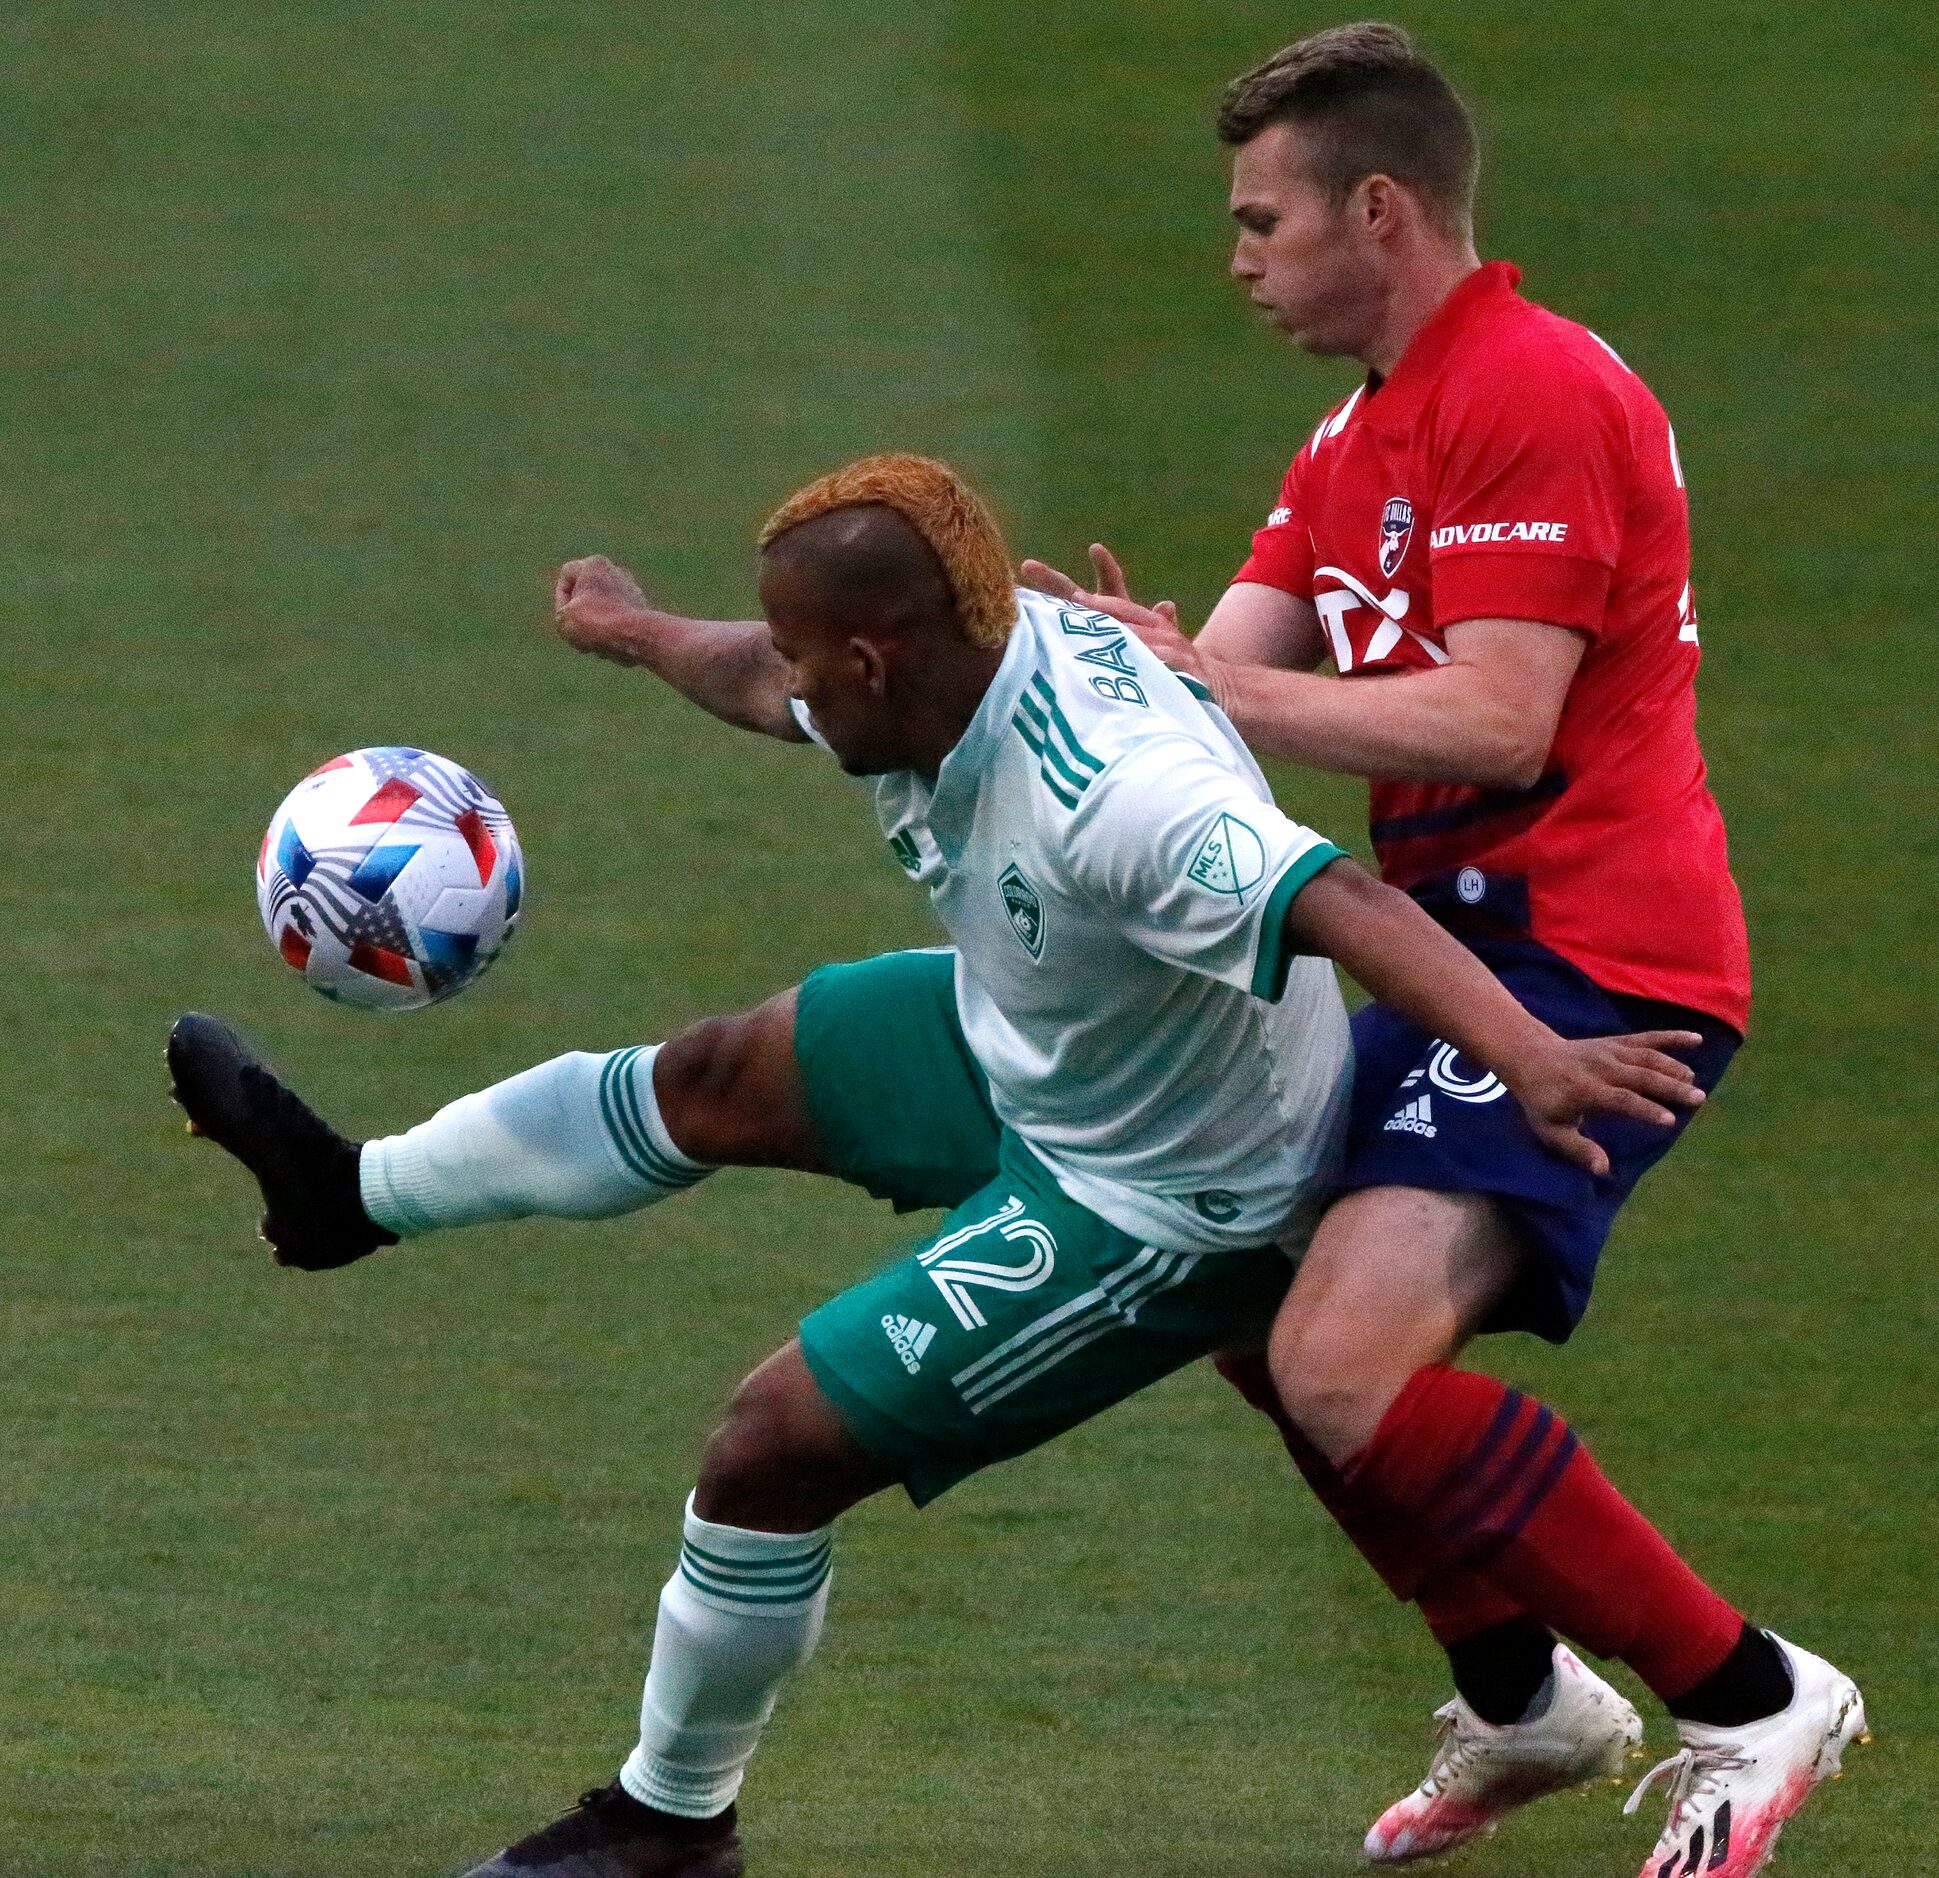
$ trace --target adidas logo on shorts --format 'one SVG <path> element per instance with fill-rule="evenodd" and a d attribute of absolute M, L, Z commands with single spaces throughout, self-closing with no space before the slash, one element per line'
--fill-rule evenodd
<path fill-rule="evenodd" d="M 882 1325 L 908 1372 L 913 1375 L 919 1373 L 922 1357 L 936 1334 L 935 1326 L 909 1317 L 890 1314 L 881 1319 Z"/>
<path fill-rule="evenodd" d="M 1429 1138 L 1436 1137 L 1438 1129 L 1432 1118 L 1431 1097 L 1424 1094 L 1403 1107 L 1384 1124 L 1384 1132 L 1409 1132 Z"/>

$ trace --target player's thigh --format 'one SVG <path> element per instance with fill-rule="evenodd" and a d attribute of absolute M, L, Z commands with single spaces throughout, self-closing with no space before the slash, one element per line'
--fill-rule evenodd
<path fill-rule="evenodd" d="M 1488 1195 L 1375 1186 L 1345 1195 L 1323 1217 L 1273 1327 L 1268 1356 L 1281 1401 L 1307 1436 L 1338 1462 L 1362 1446 L 1410 1375 L 1424 1365 L 1450 1360 L 1489 1317 L 1515 1281 L 1522 1254 L 1517 1233 Z"/>
<path fill-rule="evenodd" d="M 792 1043 L 805 1109 L 815 1131 L 823 1169 L 893 1203 L 900 1210 L 958 1205 L 997 1173 L 1001 1130 L 991 1107 L 986 1080 L 963 1035 L 956 1009 L 954 952 L 930 948 L 819 968 L 798 989 Z"/>
<path fill-rule="evenodd" d="M 1635 1184 L 1679 1138 L 1692 1113 L 1684 1110 L 1670 1129 L 1621 1117 L 1594 1119 L 1588 1129 L 1610 1157 L 1608 1174 L 1596 1176 L 1559 1155 L 1536 1135 L 1520 1106 L 1496 1075 L 1375 1003 L 1355 1015 L 1355 1093 L 1343 1190 L 1413 1189 L 1449 1197 L 1482 1196 L 1512 1232 L 1517 1257 L 1514 1278 L 1473 1331 L 1522 1330 L 1566 1342 L 1586 1310 L 1612 1225 Z M 1565 1037 L 1617 1035 L 1663 1015 L 1662 1006 L 1642 1010 L 1602 990 L 1560 959 L 1538 956 L 1504 961 L 1497 975 L 1521 1004 Z M 1736 1032 L 1691 1012 L 1683 1021 L 1705 1038 L 1690 1060 L 1701 1088 L 1713 1089 L 1737 1046 Z"/>
<path fill-rule="evenodd" d="M 1260 1338 L 1285 1292 L 1291 1269 L 1280 1252 L 1167 1253 L 1143 1244 L 1067 1199 L 1021 1147 L 1007 1141 L 1001 1174 L 948 1214 L 939 1233 L 813 1314 L 801 1326 L 801 1344 L 808 1367 L 864 1448 L 882 1460 L 919 1506 L 986 1465 L 1030 1451 L 1204 1354 Z"/>
<path fill-rule="evenodd" d="M 809 1109 L 795 1049 L 798 988 L 790 988 L 742 1014 L 703 1019 L 670 1036 L 653 1061 L 654 1095 L 662 1121 L 676 1145 L 695 1159 L 714 1165 L 759 1165 L 825 1172 L 827 1160 Z"/>

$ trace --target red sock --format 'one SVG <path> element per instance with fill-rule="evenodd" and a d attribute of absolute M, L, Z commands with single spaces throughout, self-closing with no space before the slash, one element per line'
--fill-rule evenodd
<path fill-rule="evenodd" d="M 1437 1366 L 1416 1372 L 1389 1410 L 1371 1442 L 1340 1473 L 1355 1497 L 1366 1501 L 1383 1533 L 1408 1532 L 1412 1544 L 1403 1558 L 1369 1556 L 1399 1595 L 1412 1597 L 1456 1572 L 1479 1573 L 1525 1613 L 1598 1655 L 1624 1660 L 1661 1699 L 1672 1702 L 1719 1668 L 1743 1632 L 1743 1619 L 1679 1559 L 1664 1538 L 1613 1488 L 1568 1426 L 1541 1404 L 1484 1376 Z"/>
<path fill-rule="evenodd" d="M 1454 1567 L 1415 1583 L 1419 1561 L 1416 1537 L 1411 1521 L 1394 1521 L 1363 1494 L 1355 1492 L 1339 1472 L 1300 1432 L 1283 1410 L 1264 1355 L 1220 1355 L 1213 1362 L 1220 1375 L 1275 1426 L 1287 1450 L 1317 1498 L 1389 1586 L 1403 1577 L 1412 1588 L 1396 1594 L 1416 1602 L 1437 1642 L 1445 1649 L 1523 1615 L 1515 1600 L 1480 1574 Z"/>

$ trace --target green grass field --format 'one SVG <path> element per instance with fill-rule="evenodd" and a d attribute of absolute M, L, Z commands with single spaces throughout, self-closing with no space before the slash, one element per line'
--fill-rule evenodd
<path fill-rule="evenodd" d="M 886 1212 L 806 1182 L 731 1174 L 645 1222 L 456 1237 L 319 1278 L 269 1268 L 236 1171 L 182 1137 L 157 1061 L 170 1015 L 204 1005 L 242 1019 L 346 1127 L 371 1133 L 558 1049 L 630 1042 L 931 929 L 833 769 L 734 733 L 549 641 L 541 595 L 559 558 L 605 548 L 692 610 L 748 608 L 751 529 L 796 479 L 867 447 L 944 451 L 992 486 L 1021 550 L 1069 559 L 1103 531 L 1141 582 L 1202 616 L 1342 371 L 1288 355 L 1223 280 L 1222 159 L 1206 127 L 1222 79 L 1326 14 L 1211 6 L 600 6 L 19 0 L 1 19 L 0 583 L 5 1255 L 0 1410 L 0 1863 L 20 1878 L 315 1878 L 455 1871 L 617 1765 L 697 1443 L 735 1376 L 896 1240 Z M 1534 295 L 1598 328 L 1645 372 L 1677 420 L 1696 510 L 1707 741 L 1752 913 L 1762 988 L 1755 1038 L 1722 1098 L 1626 1218 L 1590 1323 L 1566 1353 L 1506 1342 L 1485 1357 L 1550 1395 L 1719 1585 L 1862 1678 L 1880 1741 L 1786 1842 L 1785 1870 L 1879 1877 L 1939 1870 L 1917 1809 L 1939 1777 L 1932 1156 L 1933 540 L 1938 25 L 1916 8 L 1439 1 L 1402 10 L 1477 103 L 1490 144 L 1486 251 L 1519 259 Z M 1418 1778 L 1443 1681 L 1431 1649 L 1289 1478 L 1265 1429 L 1198 1372 L 915 1516 L 885 1500 L 847 1530 L 828 1647 L 784 1708 L 747 1794 L 754 1869 L 788 1878 L 1300 1878 L 1349 1873 L 1369 1813 Z M 407 1021 L 364 1020 L 304 993 L 261 940 L 249 876 L 262 823 L 292 779 L 340 747 L 418 741 L 477 765 L 518 815 L 532 891 L 518 950 L 474 995 Z M 1632 1873 L 1655 1832 L 1608 1791 L 1538 1810 L 1461 1869 L 1523 1878 Z M 1286 773 L 1289 806 L 1357 836 L 1353 787 Z"/>

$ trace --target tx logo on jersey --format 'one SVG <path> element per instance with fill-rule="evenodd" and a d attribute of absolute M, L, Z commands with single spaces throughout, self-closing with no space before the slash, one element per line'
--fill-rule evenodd
<path fill-rule="evenodd" d="M 1038 892 L 1013 863 L 1000 876 L 998 884 L 1006 912 L 1015 931 L 1033 959 L 1041 959 L 1044 940 L 1044 909 Z"/>
<path fill-rule="evenodd" d="M 1379 563 L 1383 577 L 1391 579 L 1403 561 L 1409 545 L 1414 521 L 1413 507 L 1408 498 L 1397 496 L 1388 499 L 1383 508 L 1380 525 Z"/>

